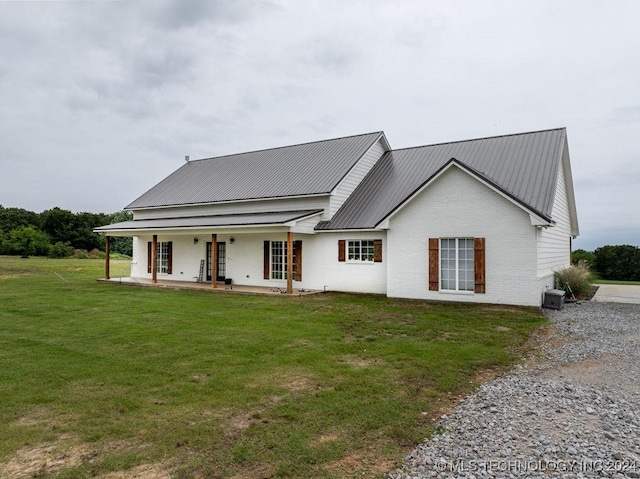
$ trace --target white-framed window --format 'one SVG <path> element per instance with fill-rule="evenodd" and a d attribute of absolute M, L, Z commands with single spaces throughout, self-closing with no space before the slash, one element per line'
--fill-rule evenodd
<path fill-rule="evenodd" d="M 473 292 L 475 283 L 474 266 L 474 238 L 440 238 L 440 289 L 452 291 L 468 291 Z"/>
<path fill-rule="evenodd" d="M 287 259 L 288 245 L 286 241 L 271 241 L 271 261 L 270 259 L 271 267 L 271 279 L 276 279 L 278 280 L 287 279 Z"/>
<path fill-rule="evenodd" d="M 347 245 L 347 262 L 374 262 L 374 240 L 348 240 Z"/>
<path fill-rule="evenodd" d="M 157 261 L 157 272 L 163 274 L 170 274 L 170 260 L 169 262 L 170 254 L 170 246 L 169 242 L 158 242 Z"/>
<path fill-rule="evenodd" d="M 158 242 L 157 246 L 156 269 L 157 273 L 164 274 L 172 274 L 172 241 L 166 242 Z M 147 272 L 152 274 L 152 246 L 153 244 L 150 240 L 147 244 Z"/>

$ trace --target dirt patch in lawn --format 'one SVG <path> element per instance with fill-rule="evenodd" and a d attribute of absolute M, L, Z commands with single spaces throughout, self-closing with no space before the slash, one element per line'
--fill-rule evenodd
<path fill-rule="evenodd" d="M 384 475 L 393 470 L 396 466 L 395 462 L 382 460 L 380 452 L 373 448 L 369 448 L 353 452 L 340 459 L 333 462 L 327 465 L 327 469 L 340 477 L 376 477 Z"/>
<path fill-rule="evenodd" d="M 125 471 L 120 471 L 106 474 L 106 475 L 99 476 L 99 479 L 171 479 L 172 475 L 171 471 L 166 465 L 160 464 L 144 464 Z"/>
<path fill-rule="evenodd" d="M 131 449 L 135 446 L 121 442 L 103 444 L 83 443 L 74 436 L 69 434 L 62 434 L 53 441 L 24 447 L 18 450 L 8 462 L 0 464 L 0 477 L 8 479 L 24 479 L 56 475 L 67 468 L 96 463 L 105 459 L 107 455 Z M 129 470 L 110 473 L 99 477 L 105 479 L 134 479 L 170 478 L 171 472 L 170 468 L 165 465 L 152 464 L 139 466 Z M 31 420 L 23 417 L 19 422 L 28 424 Z"/>

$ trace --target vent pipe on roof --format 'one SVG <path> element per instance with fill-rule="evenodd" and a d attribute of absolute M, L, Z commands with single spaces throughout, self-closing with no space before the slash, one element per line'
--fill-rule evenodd
<path fill-rule="evenodd" d="M 190 161 L 190 159 L 189 155 L 185 155 L 185 161 L 188 162 Z"/>

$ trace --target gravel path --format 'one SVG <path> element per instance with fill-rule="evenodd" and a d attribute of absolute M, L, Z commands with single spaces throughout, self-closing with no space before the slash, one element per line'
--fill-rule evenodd
<path fill-rule="evenodd" d="M 462 402 L 450 416 L 443 416 L 440 426 L 441 433 L 416 448 L 406 459 L 403 467 L 389 475 L 390 479 L 446 478 L 593 478 L 597 477 L 626 478 L 640 478 L 640 305 L 607 303 L 567 304 L 563 310 L 548 312 L 555 330 L 540 348 L 540 354 L 508 375 L 484 385 Z"/>

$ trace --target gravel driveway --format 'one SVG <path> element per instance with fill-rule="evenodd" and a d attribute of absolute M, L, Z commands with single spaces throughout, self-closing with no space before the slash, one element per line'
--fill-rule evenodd
<path fill-rule="evenodd" d="M 395 479 L 442 477 L 477 478 L 556 478 L 640 478 L 640 305 L 608 303 L 567 304 L 563 311 L 548 311 L 553 327 L 551 333 L 531 359 L 508 375 L 484 385 L 462 402 L 450 416 L 443 416 L 440 426 L 442 433 L 416 448 L 406 459 L 403 467 L 388 477 Z"/>

